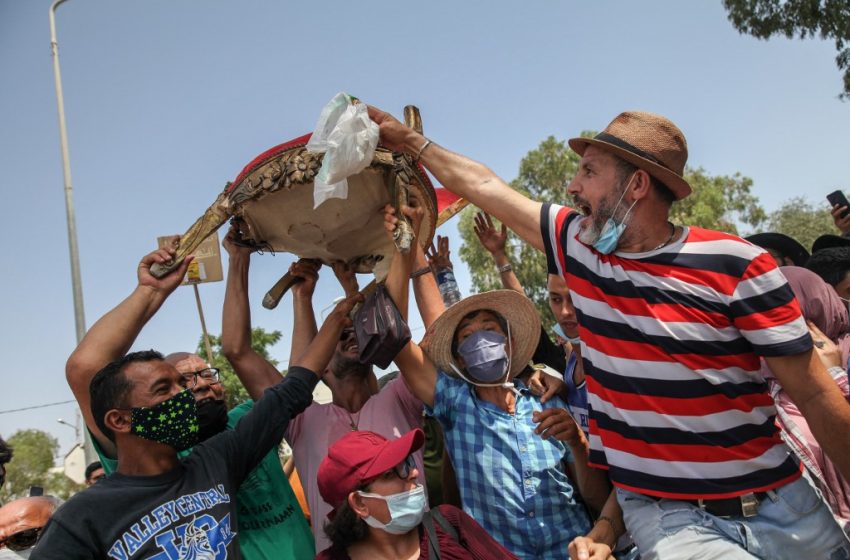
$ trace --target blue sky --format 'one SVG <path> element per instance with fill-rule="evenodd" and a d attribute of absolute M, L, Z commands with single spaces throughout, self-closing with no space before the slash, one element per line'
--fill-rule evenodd
<path fill-rule="evenodd" d="M 133 290 L 137 260 L 154 247 L 156 236 L 184 231 L 249 160 L 269 147 L 312 130 L 321 107 L 341 89 L 398 115 L 406 103 L 420 106 L 427 134 L 439 143 L 487 163 L 506 180 L 515 177 L 520 158 L 549 134 L 565 140 L 585 129 L 602 129 L 619 111 L 641 108 L 671 117 L 688 136 L 690 163 L 716 175 L 739 171 L 754 179 L 754 191 L 769 211 L 797 194 L 820 204 L 826 193 L 848 184 L 849 105 L 837 100 L 841 85 L 830 42 L 777 39 L 765 42 L 739 35 L 728 22 L 720 1 L 588 2 L 565 1 L 368 3 L 193 0 L 70 0 L 59 8 L 57 17 L 87 324 L 91 324 Z M 0 282 L 1 352 L 5 359 L 0 411 L 73 398 L 64 380 L 64 363 L 75 342 L 56 109 L 49 44 L 48 0 L 0 0 L 0 168 L 7 209 L 0 231 L 9 249 Z M 181 288 L 137 340 L 136 349 L 154 347 L 167 352 L 195 348 L 200 328 L 191 289 Z M 290 315 L 288 298 L 275 313 L 262 309 L 262 295 L 288 267 L 289 255 L 257 257 L 251 272 L 253 323 L 285 333 L 273 356 L 284 362 L 288 356 Z M 0 435 L 33 426 L 59 436 L 63 452 L 73 443 L 73 431 L 55 422 L 59 416 L 73 423 L 74 405 L 0 415 Z M 209 329 L 218 334 L 224 283 L 201 286 Z M 319 309 L 341 293 L 329 273 L 324 275 L 315 299 Z M 457 266 L 462 291 L 469 293 L 468 274 Z M 445 229 L 459 243 L 454 222 Z"/>

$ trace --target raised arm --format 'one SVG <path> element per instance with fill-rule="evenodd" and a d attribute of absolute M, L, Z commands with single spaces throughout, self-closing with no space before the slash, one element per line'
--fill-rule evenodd
<path fill-rule="evenodd" d="M 87 427 L 106 454 L 114 456 L 115 446 L 101 433 L 93 419 L 90 406 L 89 385 L 96 373 L 110 362 L 122 357 L 127 353 L 143 327 L 160 308 L 169 295 L 178 287 L 192 258 L 187 258 L 179 267 L 161 279 L 154 278 L 149 271 L 152 264 L 169 262 L 176 252 L 171 248 L 164 248 L 148 254 L 141 260 L 137 270 L 138 285 L 128 297 L 94 324 L 66 362 L 66 379 L 75 396 Z"/>
<path fill-rule="evenodd" d="M 289 272 L 294 276 L 301 279 L 291 289 L 293 300 L 293 328 L 290 355 L 290 364 L 297 360 L 306 352 L 317 333 L 316 322 L 312 299 L 316 284 L 318 280 L 318 272 L 321 265 L 318 261 L 302 259 L 290 266 Z"/>
<path fill-rule="evenodd" d="M 399 353 L 394 360 L 412 394 L 429 406 L 433 406 L 437 377 L 437 372 L 433 363 L 416 343 L 411 340 Z M 391 267 L 390 274 L 393 274 L 393 267 L 399 266 L 396 272 L 399 278 L 409 278 L 412 261 L 412 254 L 405 257 L 397 254 Z M 385 226 L 390 236 L 395 229 L 397 221 L 394 209 L 388 205 L 385 209 Z M 405 296 L 403 310 L 399 301 L 393 299 L 400 311 L 406 317 L 407 301 Z M 413 213 L 409 207 L 403 207 L 402 211 L 411 217 Z"/>
<path fill-rule="evenodd" d="M 370 106 L 368 115 L 379 125 L 381 144 L 397 151 L 419 156 L 419 160 L 437 179 L 442 185 L 503 222 L 523 239 L 539 250 L 543 251 L 543 242 L 540 230 L 540 218 L 541 204 L 518 193 L 482 164 L 433 144 L 422 150 L 428 139 L 406 126 L 389 114 Z"/>
<path fill-rule="evenodd" d="M 445 310 L 445 306 L 437 284 L 436 278 L 432 271 L 423 249 L 419 243 L 414 243 L 415 251 L 412 279 L 413 290 L 418 309 L 425 328 L 429 329 L 431 325 Z"/>
<path fill-rule="evenodd" d="M 474 231 L 481 244 L 491 255 L 500 274 L 503 287 L 526 295 L 513 270 L 505 250 L 507 239 L 507 226 L 502 224 L 500 230 L 496 229 L 489 214 L 478 212 L 474 218 Z"/>
<path fill-rule="evenodd" d="M 342 333 L 343 329 L 352 325 L 350 314 L 355 305 L 363 301 L 363 296 L 357 292 L 338 303 L 326 320 L 301 357 L 291 362 L 291 366 L 305 368 L 319 374 L 327 368 Z"/>
<path fill-rule="evenodd" d="M 253 349 L 252 344 L 250 311 L 248 293 L 248 276 L 252 249 L 245 247 L 239 243 L 239 235 L 234 225 L 225 237 L 223 244 L 229 256 L 229 261 L 223 309 L 221 347 L 224 355 L 232 365 L 236 374 L 253 400 L 259 399 L 264 390 L 276 384 L 281 378 L 279 371 Z"/>
<path fill-rule="evenodd" d="M 227 463 L 232 481 L 238 485 L 269 451 L 281 441 L 290 421 L 311 404 L 313 391 L 321 373 L 327 367 L 343 329 L 351 324 L 349 314 L 355 303 L 363 299 L 357 294 L 340 302 L 329 316 L 300 359 L 291 362 L 288 374 L 278 383 L 267 389 L 249 412 L 245 414 L 232 431 L 228 430 L 221 437 L 213 438 L 203 452 L 218 453 Z"/>

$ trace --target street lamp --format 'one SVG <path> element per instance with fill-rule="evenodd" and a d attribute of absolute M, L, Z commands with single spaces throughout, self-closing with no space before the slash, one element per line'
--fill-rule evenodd
<path fill-rule="evenodd" d="M 70 261 L 76 335 L 76 343 L 80 343 L 86 331 L 76 228 L 72 185 L 65 118 L 64 103 L 58 52 L 58 44 L 56 35 L 55 12 L 59 5 L 67 0 L 54 0 L 50 7 L 49 12 L 51 57 L 52 55 L 60 134 L 60 144 L 63 168 L 63 176 Z M 85 430 L 82 438 L 85 461 L 89 463 L 97 456 L 87 430 Z M 75 426 L 76 442 L 80 441 L 80 430 Z M 60 419 L 60 423 L 68 424 Z"/>
<path fill-rule="evenodd" d="M 73 429 L 74 429 L 76 438 L 75 444 L 79 442 L 79 426 L 77 425 L 73 425 L 61 418 L 57 418 L 57 423 L 67 426 Z"/>
<path fill-rule="evenodd" d="M 64 103 L 61 80 L 55 22 L 55 9 L 66 0 L 54 0 L 49 11 L 49 15 L 51 38 L 51 52 L 53 63 L 60 133 L 60 143 L 63 168 L 64 187 L 71 270 L 77 344 L 81 341 L 86 331 L 85 324 L 78 249 L 77 242 L 73 196 L 64 108 Z"/>

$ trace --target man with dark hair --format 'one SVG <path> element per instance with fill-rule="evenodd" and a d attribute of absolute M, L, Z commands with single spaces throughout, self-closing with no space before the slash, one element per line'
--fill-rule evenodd
<path fill-rule="evenodd" d="M 3 485 L 5 483 L 6 471 L 5 465 L 11 461 L 13 456 L 13 450 L 1 436 L 0 439 L 0 489 Z"/>
<path fill-rule="evenodd" d="M 316 472 L 330 445 L 352 430 L 370 430 L 392 438 L 422 425 L 422 402 L 412 395 L 402 379 L 393 380 L 380 392 L 372 366 L 359 362 L 357 340 L 353 329 L 345 329 L 338 341 L 327 369 L 322 372 L 322 379 L 332 391 L 333 402 L 324 404 L 314 403 L 287 428 L 286 438 L 293 449 L 293 457 L 310 509 L 317 552 L 329 546 L 329 541 L 322 528 L 332 507 L 321 498 L 316 482 Z M 248 278 L 251 250 L 239 244 L 236 231 L 232 229 L 223 242 L 229 254 L 229 267 L 224 306 L 222 349 L 251 396 L 255 397 L 280 379 L 280 372 L 252 349 L 250 342 L 250 308 L 248 302 Z M 301 355 L 317 332 L 312 297 L 318 277 L 317 264 L 300 260 L 290 268 L 290 272 L 301 280 L 292 287 L 294 313 L 291 358 Z M 391 267 L 386 283 L 389 294 L 396 301 L 406 300 L 407 275 L 399 276 L 400 264 L 396 258 Z M 357 282 L 353 271 L 340 263 L 334 268 L 348 296 L 357 293 Z M 421 450 L 414 454 L 418 472 L 424 473 Z M 423 278 L 418 282 L 434 282 L 432 278 Z M 420 483 L 425 484 L 424 477 L 420 475 Z"/>
<path fill-rule="evenodd" d="M 87 486 L 92 486 L 107 476 L 100 461 L 94 461 L 87 466 L 85 470 L 85 482 Z"/>
<path fill-rule="evenodd" d="M 850 264 L 850 246 L 837 246 L 818 250 L 813 253 L 806 264 L 806 268 L 814 272 L 835 289 L 839 296 L 846 301 L 850 300 Z"/>
<path fill-rule="evenodd" d="M 576 209 L 533 201 L 514 190 L 483 165 L 445 149 L 380 110 L 369 107 L 370 116 L 379 126 L 382 146 L 413 155 L 447 188 L 501 221 L 532 246 L 546 253 L 550 273 L 564 276 L 577 312 L 588 390 L 591 471 L 599 478 L 611 477 L 630 533 L 643 556 L 655 558 L 847 557 L 850 543 L 802 473 L 799 463 L 781 439 L 775 421 L 776 410 L 759 370 L 763 358 L 808 420 L 817 439 L 845 476 L 850 476 L 850 407 L 819 359 L 791 289 L 770 254 L 732 235 L 670 222 L 671 201 L 685 199 L 692 190 L 684 176 L 688 153 L 684 135 L 672 121 L 659 115 L 635 111 L 622 112 L 595 138 L 572 138 L 568 143 L 581 157 L 578 173 L 566 187 Z M 576 557 L 611 553 L 592 538 L 579 538 L 569 552 Z M 788 503 L 805 504 L 805 508 L 787 508 Z"/>
<path fill-rule="evenodd" d="M 358 298 L 354 297 L 342 301 L 332 312 L 303 356 L 292 364 L 285 378 L 266 392 L 235 426 L 198 444 L 199 421 L 197 403 L 189 388 L 195 377 L 183 375 L 156 353 L 149 351 L 130 354 L 100 370 L 92 381 L 91 394 L 98 410 L 107 409 L 97 423 L 114 443 L 118 457 L 117 471 L 102 482 L 74 496 L 52 518 L 31 558 L 68 560 L 96 558 L 133 559 L 154 558 L 163 560 L 240 558 L 236 492 L 255 467 L 278 445 L 290 420 L 310 404 L 318 376 L 313 372 L 325 369 L 342 330 L 351 323 L 348 315 Z M 191 453 L 181 459 L 177 452 L 191 448 Z"/>
<path fill-rule="evenodd" d="M 102 387 L 94 386 L 99 398 L 90 397 L 91 384 L 96 373 L 103 368 L 122 369 L 126 366 L 122 361 L 145 358 L 163 360 L 178 370 L 197 404 L 198 416 L 198 440 L 203 441 L 228 428 L 232 429 L 253 405 L 252 401 L 241 404 L 228 412 L 218 370 L 193 353 L 179 352 L 163 357 L 158 353 L 137 352 L 132 359 L 124 356 L 142 329 L 181 282 L 187 263 L 161 279 L 154 278 L 149 271 L 151 264 L 171 260 L 174 250 L 166 247 L 144 257 L 138 268 L 138 286 L 125 300 L 95 323 L 69 359 L 66 368 L 66 376 L 79 404 L 105 473 L 112 474 L 118 467 L 116 450 L 103 419 L 111 407 L 124 405 L 115 400 L 115 395 L 127 393 L 127 380 L 122 376 L 114 377 Z M 281 466 L 276 450 L 270 450 L 251 475 L 238 495 L 240 544 L 242 555 L 249 560 L 278 558 L 295 560 L 315 554 L 312 534 Z M 188 454 L 187 450 L 180 452 L 181 457 Z"/>

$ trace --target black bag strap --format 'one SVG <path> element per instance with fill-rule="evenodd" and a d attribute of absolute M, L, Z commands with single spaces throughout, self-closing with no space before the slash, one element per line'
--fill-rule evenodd
<path fill-rule="evenodd" d="M 460 543 L 459 537 L 455 527 L 450 524 L 447 519 L 443 516 L 439 510 L 435 508 L 430 511 L 432 517 L 436 520 L 443 530 L 445 532 L 450 535 L 455 542 Z"/>
<path fill-rule="evenodd" d="M 429 544 L 428 548 L 429 552 L 428 556 L 429 560 L 440 560 L 439 544 L 438 541 L 431 512 L 424 512 L 423 521 L 428 537 Z"/>

